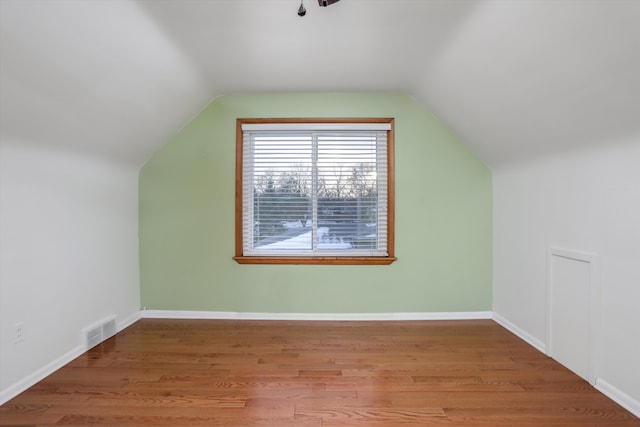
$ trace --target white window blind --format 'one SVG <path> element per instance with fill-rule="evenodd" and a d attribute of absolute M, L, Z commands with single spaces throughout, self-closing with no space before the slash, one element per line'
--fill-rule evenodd
<path fill-rule="evenodd" d="M 242 194 L 243 256 L 387 256 L 388 227 L 387 223 L 388 173 L 387 133 L 391 125 L 384 123 L 328 124 L 243 124 Z"/>

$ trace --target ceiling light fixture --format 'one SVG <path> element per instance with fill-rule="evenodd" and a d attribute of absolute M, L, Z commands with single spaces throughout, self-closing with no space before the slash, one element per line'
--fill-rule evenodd
<path fill-rule="evenodd" d="M 328 7 L 326 6 L 331 5 L 339 1 L 340 0 L 318 0 L 318 2 L 319 6 L 324 7 Z M 306 15 L 306 9 L 303 2 L 305 0 L 301 0 L 300 7 L 299 5 L 298 12 L 298 16 L 302 17 Z"/>

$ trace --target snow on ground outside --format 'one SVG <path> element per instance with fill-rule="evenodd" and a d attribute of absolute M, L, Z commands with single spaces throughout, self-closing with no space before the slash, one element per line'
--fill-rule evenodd
<path fill-rule="evenodd" d="M 298 249 L 303 250 L 310 250 L 312 246 L 311 245 L 312 232 L 310 231 L 289 239 L 265 245 L 260 247 L 260 250 L 294 250 Z M 342 239 L 331 238 L 328 236 L 329 228 L 327 227 L 319 227 L 318 230 L 319 240 L 318 245 L 318 249 L 324 250 L 341 249 L 350 249 L 353 247 L 350 243 L 342 241 Z"/>

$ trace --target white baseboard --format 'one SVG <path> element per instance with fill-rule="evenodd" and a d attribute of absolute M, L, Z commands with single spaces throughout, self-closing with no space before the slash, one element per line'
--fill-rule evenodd
<path fill-rule="evenodd" d="M 144 310 L 140 312 L 142 318 L 189 319 L 247 320 L 295 320 L 318 321 L 400 321 L 423 320 L 456 320 L 479 319 L 491 319 L 493 313 L 489 311 L 475 312 L 447 312 L 403 313 L 261 313 L 239 312 L 199 311 L 150 310 Z"/>
<path fill-rule="evenodd" d="M 639 418 L 640 418 L 640 401 L 636 400 L 609 383 L 599 378 L 596 381 L 595 388 L 602 393 Z"/>
<path fill-rule="evenodd" d="M 134 323 L 141 319 L 141 312 L 137 311 L 130 316 L 118 322 L 117 321 L 116 327 L 117 325 L 117 331 L 119 332 L 125 329 L 130 326 Z"/>
<path fill-rule="evenodd" d="M 546 347 L 545 343 L 541 341 L 508 320 L 499 314 L 493 311 L 493 320 L 528 343 L 541 352 L 546 354 Z"/>
<path fill-rule="evenodd" d="M 0 406 L 29 388 L 56 371 L 76 358 L 83 354 L 86 350 L 84 345 L 79 345 L 61 356 L 22 379 L 0 392 Z"/>
<path fill-rule="evenodd" d="M 58 358 L 54 360 L 20 380 L 5 389 L 0 391 L 0 406 L 7 402 L 45 378 L 83 354 L 87 351 L 85 345 L 81 344 L 67 352 Z M 116 323 L 117 333 L 123 330 L 140 319 L 140 311 L 135 313 L 119 322 Z"/>
<path fill-rule="evenodd" d="M 595 388 L 602 393 L 636 416 L 640 418 L 640 401 L 633 398 L 607 382 L 600 378 L 596 378 Z M 544 343 L 523 330 L 499 314 L 494 312 L 493 315 L 493 320 L 513 333 L 521 338 L 541 352 L 546 354 Z"/>

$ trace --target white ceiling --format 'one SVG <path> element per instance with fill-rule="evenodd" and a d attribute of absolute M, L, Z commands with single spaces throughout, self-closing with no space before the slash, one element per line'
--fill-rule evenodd
<path fill-rule="evenodd" d="M 298 0 L 0 0 L 0 137 L 4 140 L 41 143 L 67 149 L 81 149 L 141 164 L 216 96 L 230 93 L 343 91 L 354 92 L 403 92 L 416 98 L 468 144 L 490 166 L 590 144 L 605 143 L 628 134 L 640 134 L 640 0 L 344 0 L 326 8 L 318 8 L 316 0 L 306 0 L 307 16 L 297 17 Z"/>

